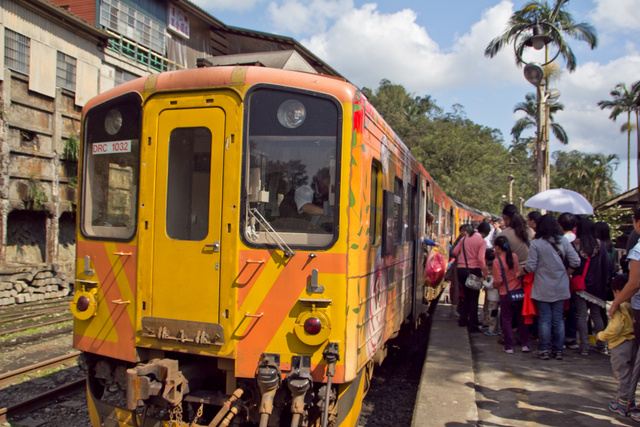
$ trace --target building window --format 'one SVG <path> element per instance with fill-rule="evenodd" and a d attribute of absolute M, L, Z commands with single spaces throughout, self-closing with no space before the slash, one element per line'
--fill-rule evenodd
<path fill-rule="evenodd" d="M 57 60 L 56 83 L 57 86 L 71 91 L 75 91 L 76 77 L 76 59 L 61 52 L 57 52 Z"/>
<path fill-rule="evenodd" d="M 116 68 L 115 71 L 115 86 L 117 86 L 124 83 L 135 79 L 139 77 L 138 76 L 118 68 Z"/>
<path fill-rule="evenodd" d="M 100 7 L 100 24 L 109 29 L 121 35 L 137 42 L 160 54 L 164 54 L 165 50 L 165 26 L 152 19 L 148 16 L 118 0 L 102 0 Z"/>
<path fill-rule="evenodd" d="M 27 75 L 29 74 L 30 39 L 27 37 L 8 29 L 5 29 L 5 66 L 10 69 Z"/>

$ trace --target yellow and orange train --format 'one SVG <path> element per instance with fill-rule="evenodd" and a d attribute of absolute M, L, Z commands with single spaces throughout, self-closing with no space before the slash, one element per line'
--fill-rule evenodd
<path fill-rule="evenodd" d="M 480 216 L 461 208 L 442 191 L 357 88 L 344 80 L 313 74 L 260 67 L 223 66 L 162 73 L 128 82 L 94 98 L 84 107 L 79 188 L 76 291 L 71 306 L 75 318 L 73 346 L 82 351 L 92 425 L 154 426 L 187 423 L 206 426 L 229 425 L 355 426 L 375 363 L 384 360 L 387 343 L 404 327 L 414 328 L 436 290 L 426 294 L 423 279 L 425 220 L 428 209 L 437 217 L 430 231 L 445 247 L 460 225 Z"/>

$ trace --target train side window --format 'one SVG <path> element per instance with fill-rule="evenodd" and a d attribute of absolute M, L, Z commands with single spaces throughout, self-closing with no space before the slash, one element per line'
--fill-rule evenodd
<path fill-rule="evenodd" d="M 167 191 L 166 232 L 170 238 L 179 240 L 198 241 L 204 240 L 208 234 L 209 220 L 209 205 L 212 133 L 208 128 L 198 127 L 194 128 L 177 128 L 172 131 L 169 140 L 169 149 Z"/>
<path fill-rule="evenodd" d="M 370 202 L 370 221 L 369 219 L 370 225 L 369 233 L 370 239 L 370 245 L 373 245 L 377 243 L 378 235 L 378 211 L 379 201 L 380 179 L 379 180 L 380 169 L 379 164 L 374 161 L 371 168 L 371 179 Z"/>
<path fill-rule="evenodd" d="M 392 254 L 395 246 L 402 243 L 402 238 L 404 226 L 402 214 L 403 210 L 402 181 L 396 178 L 393 192 L 384 190 L 383 195 L 383 246 L 382 251 L 384 255 Z"/>
<path fill-rule="evenodd" d="M 408 223 L 406 240 L 410 242 L 415 241 L 417 234 L 417 227 L 416 229 L 418 211 L 417 206 L 417 194 L 416 187 L 412 185 L 409 185 L 408 190 L 408 198 L 407 202 L 408 208 Z"/>
<path fill-rule="evenodd" d="M 402 243 L 404 238 L 404 225 L 403 210 L 404 206 L 403 199 L 404 193 L 403 184 L 400 179 L 396 178 L 394 182 L 394 239 L 396 244 Z"/>

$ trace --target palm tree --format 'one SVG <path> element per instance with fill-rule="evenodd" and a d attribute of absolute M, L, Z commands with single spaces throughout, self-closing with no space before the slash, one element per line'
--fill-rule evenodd
<path fill-rule="evenodd" d="M 632 86 L 630 92 L 626 87 L 624 83 L 618 83 L 610 93 L 613 100 L 602 100 L 597 103 L 601 110 L 608 109 L 612 109 L 609 118 L 615 122 L 620 114 L 627 112 L 627 122 L 623 124 L 620 130 L 622 133 L 626 132 L 628 141 L 627 184 L 627 191 L 629 190 L 630 184 L 631 139 L 631 133 L 635 126 L 631 124 L 631 113 L 637 110 L 636 100 L 640 94 L 640 81 L 636 81 Z M 635 128 L 638 128 L 637 115 Z"/>
<path fill-rule="evenodd" d="M 618 192 L 618 187 L 613 178 L 613 174 L 619 163 L 619 159 L 617 155 L 589 154 L 574 150 L 570 152 L 554 152 L 556 171 L 556 175 L 554 180 L 555 186 L 570 189 L 578 192 L 584 195 L 589 201 L 594 206 L 610 198 Z"/>
<path fill-rule="evenodd" d="M 517 11 L 510 17 L 506 29 L 502 35 L 492 40 L 485 50 L 485 56 L 492 58 L 507 45 L 513 43 L 520 33 L 524 29 L 537 21 L 554 25 L 564 36 L 587 42 L 592 50 L 597 46 L 598 41 L 595 28 L 590 24 L 584 22 L 576 24 L 571 14 L 564 9 L 570 0 L 556 0 L 555 4 L 551 7 L 546 0 L 534 0 L 524 5 L 522 9 Z M 577 66 L 577 62 L 572 50 L 562 37 L 557 37 L 552 31 L 549 35 L 564 59 L 569 72 L 573 72 Z M 516 63 L 522 66 L 522 60 L 516 55 Z M 524 46 L 518 46 L 520 50 Z"/>
<path fill-rule="evenodd" d="M 564 58 L 568 72 L 573 72 L 578 64 L 571 48 L 566 42 L 564 36 L 587 42 L 592 50 L 597 46 L 597 35 L 594 27 L 587 23 L 576 23 L 570 13 L 564 9 L 569 0 L 556 0 L 552 6 L 545 0 L 534 0 L 525 4 L 521 10 L 515 11 L 510 18 L 503 34 L 491 41 L 485 50 L 485 56 L 492 58 L 507 45 L 514 43 L 516 64 L 520 66 L 523 62 L 521 55 L 526 43 L 519 37 L 532 28 L 534 24 L 540 23 L 543 30 L 549 30 L 551 25 L 556 30 L 549 33 L 550 41 L 545 46 L 545 65 L 549 63 L 549 43 L 555 45 L 559 53 Z M 548 138 L 546 129 L 538 138 L 536 143 L 538 151 L 537 185 L 539 191 L 549 188 L 549 164 L 548 157 L 549 153 L 547 145 Z M 545 70 L 544 85 L 538 85 L 537 99 L 539 104 L 548 88 L 549 80 L 548 70 Z M 544 119 L 548 127 L 549 115 Z"/>
<path fill-rule="evenodd" d="M 513 112 L 524 112 L 525 116 L 517 120 L 512 128 L 511 133 L 515 140 L 519 140 L 522 132 L 529 128 L 533 128 L 537 129 L 538 113 L 538 104 L 536 100 L 536 95 L 532 93 L 528 93 L 525 97 L 526 101 L 518 103 L 514 108 Z M 563 127 L 554 120 L 553 116 L 556 112 L 564 110 L 564 105 L 556 100 L 547 100 L 547 107 L 549 111 L 550 127 L 554 135 L 560 143 L 565 145 L 569 142 L 567 134 Z"/>

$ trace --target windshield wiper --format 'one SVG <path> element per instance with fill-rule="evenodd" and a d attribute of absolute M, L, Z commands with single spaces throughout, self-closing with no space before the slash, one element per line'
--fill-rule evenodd
<path fill-rule="evenodd" d="M 280 235 L 271 225 L 260 213 L 256 208 L 252 208 L 248 210 L 250 214 L 262 227 L 273 239 L 275 243 L 284 253 L 285 257 L 290 258 L 294 256 L 295 252 L 288 246 L 284 240 Z"/>

